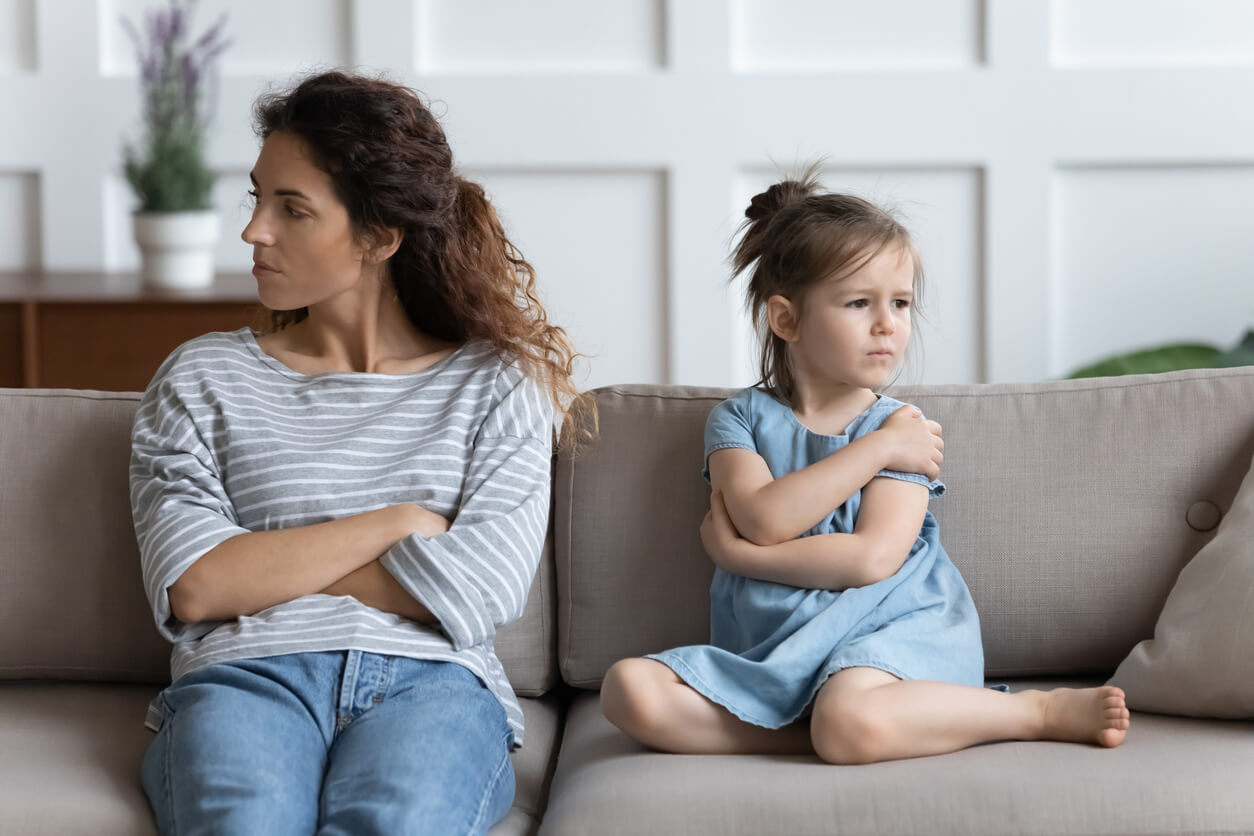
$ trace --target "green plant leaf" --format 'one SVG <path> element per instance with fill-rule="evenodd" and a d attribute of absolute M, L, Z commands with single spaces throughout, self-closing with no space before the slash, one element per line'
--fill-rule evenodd
<path fill-rule="evenodd" d="M 1221 354 L 1220 349 L 1204 344 L 1176 344 L 1131 353 L 1114 357 L 1072 372 L 1068 377 L 1072 379 L 1078 378 L 1158 373 L 1187 369 L 1213 367 Z"/>

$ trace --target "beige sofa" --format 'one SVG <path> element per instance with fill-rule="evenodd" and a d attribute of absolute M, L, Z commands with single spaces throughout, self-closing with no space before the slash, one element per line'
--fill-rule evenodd
<path fill-rule="evenodd" d="M 619 658 L 706 639 L 710 566 L 696 533 L 709 496 L 700 476 L 704 416 L 729 390 L 625 385 L 598 391 L 602 436 L 593 450 L 555 463 L 553 533 L 524 617 L 498 635 L 497 647 L 525 708 L 529 743 L 515 758 L 518 788 L 514 809 L 492 834 L 1109 833 L 1254 833 L 1254 723 L 1135 714 L 1127 743 L 1117 751 L 1067 744 L 1002 742 L 939 757 L 855 767 L 830 766 L 804 757 L 673 756 L 651 753 L 618 732 L 600 716 L 596 690 L 607 667 Z M 919 387 L 895 392 L 946 425 L 946 496 L 932 503 L 946 548 L 967 579 L 981 614 L 989 679 L 1020 687 L 1103 681 L 1136 643 L 1148 636 L 1179 570 L 1214 534 L 1209 505 L 1226 512 L 1254 452 L 1254 368 L 1039 384 Z M 166 679 L 168 648 L 156 635 L 142 591 L 127 499 L 128 431 L 139 395 L 63 390 L 0 390 L 0 834 L 143 834 L 153 829 L 137 775 L 150 734 L 143 726 L 146 703 Z"/>

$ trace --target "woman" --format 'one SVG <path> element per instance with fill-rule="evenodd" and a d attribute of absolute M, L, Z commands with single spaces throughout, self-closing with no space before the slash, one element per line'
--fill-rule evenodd
<path fill-rule="evenodd" d="M 509 751 L 522 744 L 522 714 L 492 644 L 495 629 L 521 615 L 547 528 L 553 414 L 578 404 L 571 376 L 574 355 L 563 330 L 548 323 L 534 290 L 534 272 L 507 239 L 481 188 L 456 176 L 443 131 L 412 90 L 383 81 L 327 72 L 259 101 L 254 115 L 262 146 L 252 177 L 255 207 L 242 236 L 253 248 L 260 301 L 273 312 L 274 332 L 258 336 L 250 329 L 205 335 L 178 348 L 156 373 L 137 414 L 132 440 L 131 497 L 147 592 L 160 632 L 173 642 L 172 681 L 148 712 L 157 735 L 143 762 L 143 782 L 162 833 L 481 833 L 509 811 L 515 786 Z"/>

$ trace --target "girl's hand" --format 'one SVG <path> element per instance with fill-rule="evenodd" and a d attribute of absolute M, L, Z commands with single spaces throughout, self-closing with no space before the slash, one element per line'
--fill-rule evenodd
<path fill-rule="evenodd" d="M 885 469 L 921 474 L 932 480 L 938 478 L 943 457 L 944 445 L 940 423 L 925 419 L 917 408 L 907 404 L 891 414 L 874 434 L 884 439 L 887 455 Z"/>
<path fill-rule="evenodd" d="M 735 528 L 727 511 L 721 491 L 715 490 L 711 495 L 711 506 L 700 527 L 700 533 L 703 545 L 714 564 L 725 571 L 739 574 L 737 566 L 746 549 L 753 547 L 751 543 L 743 538 Z"/>

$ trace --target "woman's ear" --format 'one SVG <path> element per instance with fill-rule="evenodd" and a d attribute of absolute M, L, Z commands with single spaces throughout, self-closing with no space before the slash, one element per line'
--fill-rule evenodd
<path fill-rule="evenodd" d="M 781 339 L 790 343 L 796 340 L 799 334 L 799 311 L 792 301 L 781 295 L 775 294 L 767 300 L 765 313 L 768 326 L 773 333 Z"/>
<path fill-rule="evenodd" d="M 385 262 L 392 257 L 398 249 L 403 237 L 399 228 L 386 227 L 372 230 L 366 235 L 363 244 L 363 258 L 367 263 L 378 264 Z"/>

